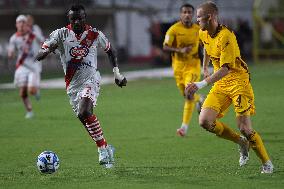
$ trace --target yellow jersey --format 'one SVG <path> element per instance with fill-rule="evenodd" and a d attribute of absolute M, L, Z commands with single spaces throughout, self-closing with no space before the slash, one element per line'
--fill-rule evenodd
<path fill-rule="evenodd" d="M 176 52 L 172 53 L 172 59 L 173 63 L 176 62 L 181 62 L 190 64 L 190 63 L 194 64 L 191 66 L 197 66 L 195 65 L 197 61 L 191 62 L 192 59 L 199 59 L 198 55 L 199 39 L 198 33 L 200 28 L 197 24 L 192 24 L 190 28 L 185 27 L 180 21 L 170 27 L 166 33 L 165 37 L 164 42 L 163 44 L 168 46 L 170 47 L 181 48 L 189 46 L 192 46 L 192 50 L 188 53 L 185 54 Z"/>
<path fill-rule="evenodd" d="M 217 31 L 215 35 L 211 37 L 208 33 L 208 31 L 204 31 L 200 30 L 199 33 L 199 37 L 204 46 L 204 47 L 212 62 L 214 68 L 214 72 L 221 68 L 223 64 L 228 64 L 230 70 L 229 74 L 224 77 L 220 80 L 215 83 L 223 87 L 235 85 L 242 82 L 245 79 L 249 79 L 249 74 L 247 64 L 241 59 L 240 50 L 236 38 L 235 34 L 226 27 L 219 24 Z"/>

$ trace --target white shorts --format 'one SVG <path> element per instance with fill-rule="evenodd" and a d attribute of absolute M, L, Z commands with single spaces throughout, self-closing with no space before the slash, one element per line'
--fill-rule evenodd
<path fill-rule="evenodd" d="M 36 72 L 32 71 L 29 69 L 23 66 L 20 66 L 20 67 L 16 69 L 14 77 L 14 84 L 18 87 L 23 87 L 25 86 L 30 87 L 34 87 L 38 88 L 40 85 L 40 72 Z"/>
<path fill-rule="evenodd" d="M 74 112 L 78 117 L 79 110 L 79 106 L 80 100 L 84 97 L 85 97 L 89 98 L 92 102 L 94 107 L 96 106 L 98 97 L 99 95 L 100 88 L 100 84 L 101 78 L 99 73 L 98 71 L 95 75 L 95 76 L 88 80 L 83 84 L 79 87 L 75 88 L 73 86 L 72 91 L 67 91 L 67 93 L 70 99 L 70 103 Z"/>

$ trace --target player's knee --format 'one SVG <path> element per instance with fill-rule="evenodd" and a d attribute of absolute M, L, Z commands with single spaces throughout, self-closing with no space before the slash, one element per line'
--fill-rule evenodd
<path fill-rule="evenodd" d="M 78 116 L 80 120 L 84 120 L 91 116 L 92 114 L 93 113 L 85 109 L 81 109 L 78 114 Z"/>
<path fill-rule="evenodd" d="M 253 132 L 252 128 L 245 124 L 239 124 L 238 127 L 239 125 L 239 129 L 242 134 L 247 137 L 251 135 Z"/>

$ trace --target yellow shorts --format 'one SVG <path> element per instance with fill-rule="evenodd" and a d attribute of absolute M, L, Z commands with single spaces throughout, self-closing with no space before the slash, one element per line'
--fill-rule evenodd
<path fill-rule="evenodd" d="M 207 96 L 202 108 L 211 108 L 215 110 L 219 113 L 218 118 L 223 117 L 226 113 L 227 112 L 230 105 L 233 104 L 236 115 L 236 116 L 247 115 L 249 116 L 255 114 L 254 94 L 253 91 L 252 87 L 249 81 L 239 84 L 228 87 L 219 87 L 217 83 L 214 85 Z"/>
<path fill-rule="evenodd" d="M 185 86 L 189 83 L 192 82 L 196 82 L 200 80 L 200 71 L 201 73 L 200 66 L 200 60 L 198 59 L 194 59 L 193 63 L 198 66 L 194 67 L 188 63 L 177 62 L 174 64 L 173 65 L 174 75 L 178 89 L 179 89 L 182 95 L 184 95 Z"/>

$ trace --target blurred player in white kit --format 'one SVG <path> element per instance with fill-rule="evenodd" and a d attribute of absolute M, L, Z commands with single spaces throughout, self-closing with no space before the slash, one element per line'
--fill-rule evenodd
<path fill-rule="evenodd" d="M 14 77 L 14 81 L 15 85 L 19 88 L 19 94 L 25 106 L 26 112 L 25 118 L 29 119 L 33 117 L 34 115 L 32 108 L 32 105 L 29 99 L 28 95 L 35 95 L 36 99 L 39 98 L 38 94 L 40 82 L 41 63 L 35 64 L 35 57 L 41 45 L 41 39 L 36 36 L 29 28 L 27 24 L 27 17 L 23 15 L 19 15 L 16 19 L 16 32 L 10 37 L 8 49 L 8 58 L 11 59 L 17 55 L 16 65 L 16 69 Z"/>

